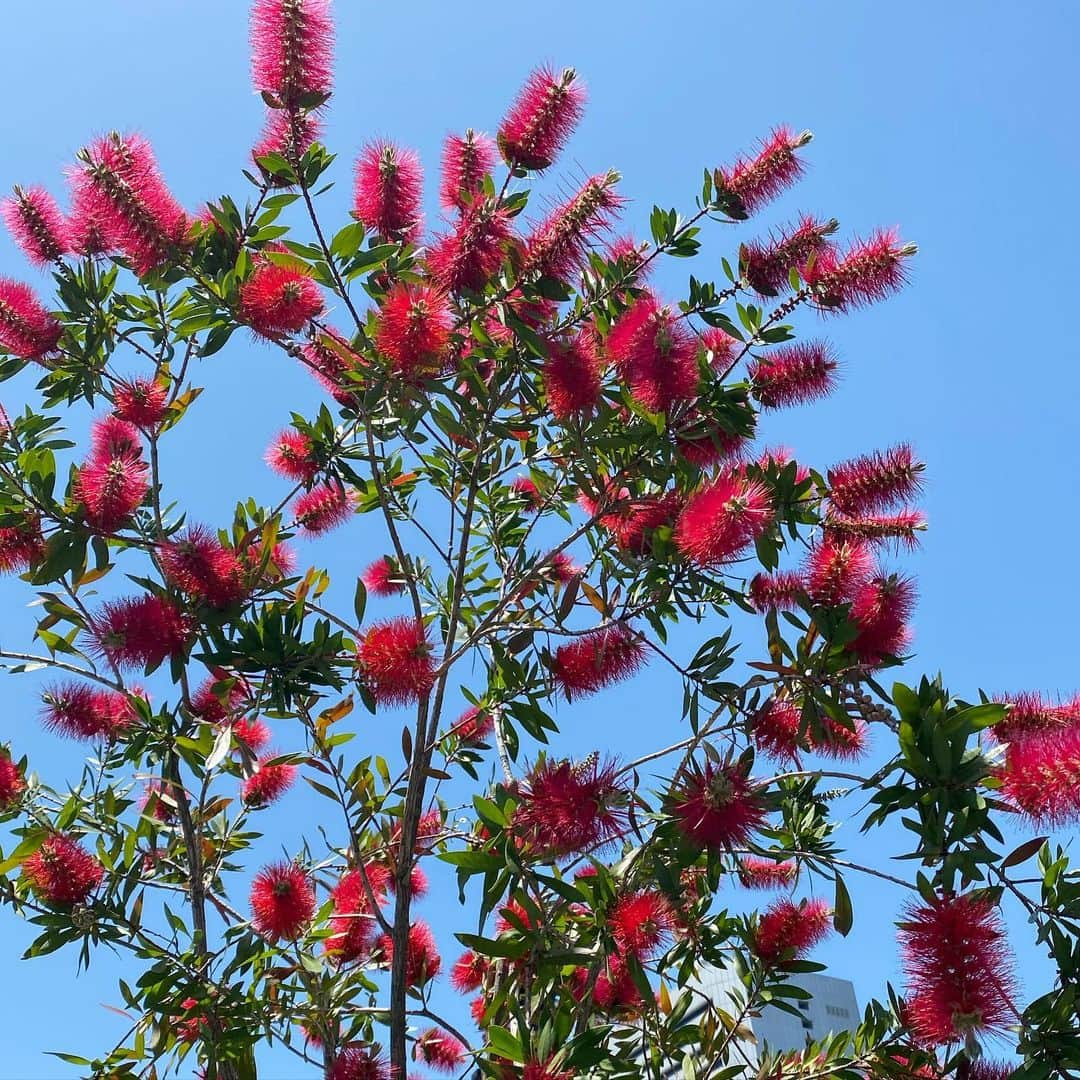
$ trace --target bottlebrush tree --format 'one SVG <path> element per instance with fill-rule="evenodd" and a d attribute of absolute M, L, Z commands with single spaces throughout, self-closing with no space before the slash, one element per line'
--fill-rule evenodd
<path fill-rule="evenodd" d="M 815 401 L 832 391 L 838 356 L 817 334 L 823 320 L 883 299 L 901 287 L 915 249 L 889 230 L 841 243 L 836 220 L 804 215 L 774 235 L 733 243 L 720 285 L 692 276 L 684 297 L 662 297 L 649 281 L 657 260 L 695 256 L 707 222 L 742 223 L 797 182 L 810 136 L 779 126 L 752 153 L 706 171 L 692 211 L 652 210 L 649 242 L 616 237 L 623 204 L 617 172 L 599 172 L 528 225 L 526 211 L 584 110 L 584 89 L 575 71 L 535 70 L 492 137 L 472 129 L 446 139 L 439 192 L 446 219 L 430 234 L 421 219 L 422 167 L 414 152 L 373 140 L 357 157 L 351 219 L 331 227 L 318 210 L 332 156 L 317 139 L 331 90 L 333 25 L 328 0 L 258 0 L 252 11 L 253 78 L 268 107 L 243 198 L 217 197 L 192 215 L 173 198 L 142 135 L 109 133 L 87 144 L 70 171 L 68 211 L 43 189 L 15 187 L 3 217 L 29 259 L 53 271 L 55 298 L 0 279 L 0 378 L 37 371 L 36 405 L 3 417 L 0 433 L 0 569 L 21 578 L 40 611 L 35 644 L 0 652 L 10 670 L 40 680 L 42 723 L 92 751 L 81 779 L 0 748 L 2 902 L 39 929 L 30 956 L 70 946 L 83 964 L 102 946 L 130 957 L 119 995 L 131 1027 L 120 1044 L 64 1054 L 84 1075 L 143 1078 L 183 1063 L 209 1077 L 254 1077 L 259 1046 L 285 1045 L 301 1072 L 342 1080 L 434 1072 L 527 1080 L 641 1076 L 736 1077 L 746 1068 L 745 1021 L 767 1005 L 792 1011 L 813 945 L 853 924 L 848 880 L 865 872 L 895 885 L 896 909 L 863 913 L 898 939 L 908 983 L 869 1005 L 857 1025 L 795 1054 L 764 1051 L 757 1077 L 1080 1076 L 1075 1004 L 1080 972 L 1080 876 L 1044 831 L 1080 813 L 1080 701 L 956 699 L 937 680 L 886 690 L 883 675 L 906 655 L 916 589 L 892 555 L 919 542 L 922 464 L 908 445 L 873 451 L 823 469 L 754 443 L 760 413 Z M 181 476 L 163 476 L 158 449 L 181 424 L 199 424 L 198 379 L 254 334 L 272 364 L 303 364 L 326 391 L 326 406 L 293 420 L 265 452 L 282 485 L 273 506 L 239 498 L 232 521 L 190 521 Z M 596 730 L 596 752 L 573 759 L 559 745 L 579 701 L 667 666 L 683 681 L 655 753 L 620 759 L 613 731 Z M 331 609 L 326 571 L 304 565 L 304 539 L 347 527 L 359 514 L 380 523 L 382 546 L 355 558 L 349 610 Z M 326 805 L 301 850 L 268 856 L 259 814 L 306 783 Z M 836 842 L 837 806 L 856 804 L 865 830 L 882 827 L 908 875 L 854 862 Z M 460 884 L 459 941 L 436 940 L 423 912 L 429 873 L 439 865 Z M 1046 949 L 1057 974 L 1032 1000 L 1020 1000 L 1009 949 Z M 706 1001 L 694 979 L 709 964 L 732 968 L 743 989 L 735 1000 Z M 63 409 L 94 411 L 88 447 L 62 434 Z M 988 1065 L 982 1043 L 1012 1038 L 1024 1064 Z M 768 890 L 756 915 L 729 914 L 731 891 Z M 685 656 L 667 640 L 675 622 L 700 627 L 701 641 Z M 371 750 L 375 726 L 391 731 L 395 757 Z M 1003 821 L 1029 828 L 1020 848 L 1002 839 Z M 1003 903 L 1029 917 L 1007 935 Z M 453 993 L 471 996 L 472 1023 L 461 1021 Z M 873 733 L 885 764 L 863 768 Z"/>

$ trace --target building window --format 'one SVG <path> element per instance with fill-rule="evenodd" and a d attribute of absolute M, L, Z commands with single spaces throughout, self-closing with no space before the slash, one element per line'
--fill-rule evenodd
<path fill-rule="evenodd" d="M 813 1026 L 810 1017 L 804 1017 L 800 1019 L 803 1030 L 811 1031 Z"/>
<path fill-rule="evenodd" d="M 850 1014 L 849 1010 L 835 1006 L 830 1005 L 826 1005 L 826 1013 L 831 1016 L 847 1018 Z"/>
<path fill-rule="evenodd" d="M 809 1011 L 809 1002 L 801 999 L 798 1003 L 798 1008 L 805 1012 L 805 1011 Z"/>

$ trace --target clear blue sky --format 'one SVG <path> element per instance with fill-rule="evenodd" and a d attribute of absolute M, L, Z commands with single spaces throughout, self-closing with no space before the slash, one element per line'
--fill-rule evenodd
<path fill-rule="evenodd" d="M 446 132 L 471 126 L 492 130 L 528 69 L 544 61 L 577 66 L 589 84 L 591 107 L 564 160 L 571 177 L 613 166 L 624 172 L 629 223 L 644 236 L 651 204 L 689 207 L 705 167 L 727 161 L 779 121 L 815 130 L 809 175 L 793 197 L 759 219 L 761 228 L 803 209 L 839 216 L 846 234 L 896 222 L 921 248 L 909 290 L 889 304 L 826 325 L 846 362 L 841 389 L 829 402 L 771 419 L 765 434 L 816 465 L 909 438 L 929 464 L 926 506 L 933 530 L 912 565 L 921 585 L 915 671 L 943 671 L 957 693 L 1031 688 L 1067 692 L 1080 688 L 1072 620 L 1080 590 L 1071 548 L 1080 517 L 1073 491 L 1080 361 L 1074 323 L 1080 152 L 1073 109 L 1080 8 L 1069 0 L 1018 5 L 997 0 L 881 5 L 849 0 L 810 4 L 786 0 L 739 5 L 671 0 L 530 5 L 390 4 L 339 0 L 338 80 L 326 140 L 341 155 L 327 208 L 345 211 L 350 160 L 362 141 L 381 134 L 418 148 L 427 166 L 431 220 L 439 145 Z M 239 170 L 260 123 L 261 104 L 248 87 L 247 4 L 240 0 L 38 1 L 5 10 L 0 60 L 7 88 L 0 185 L 45 183 L 61 194 L 60 172 L 88 137 L 113 127 L 147 134 L 177 195 L 190 209 L 225 191 L 245 193 Z M 261 463 L 262 448 L 292 410 L 311 413 L 321 398 L 304 374 L 240 336 L 197 374 L 207 392 L 165 459 L 195 518 L 222 523 L 241 494 L 271 500 L 282 490 Z M 74 1075 L 42 1049 L 98 1052 L 124 1025 L 100 1005 L 114 1002 L 117 965 L 105 959 L 73 984 L 73 955 L 22 963 L 27 931 L 5 914 L 0 923 L 0 965 L 5 991 L 1 1077 L 34 1079 Z M 625 754 L 657 745 L 656 729 L 678 730 L 669 683 L 647 679 L 562 715 L 574 750 L 617 743 Z M 820 956 L 855 980 L 861 1001 L 897 975 L 891 920 L 898 896 L 860 887 L 853 935 L 820 949 Z M 0 734 L 57 786 L 77 776 L 80 751 L 39 732 L 34 676 L 0 678 Z M 307 551 L 344 580 L 383 547 L 363 522 Z M 25 587 L 0 584 L 0 642 L 28 641 Z M 302 795 L 264 821 L 288 845 L 317 812 L 314 801 Z M 734 256 L 737 239 L 716 231 L 693 269 L 699 277 L 718 276 L 720 255 Z M 0 240 L 0 272 L 44 284 L 3 236 Z M 658 283 L 673 292 L 685 285 L 686 263 L 663 270 Z M 18 407 L 31 383 L 23 378 L 0 389 L 5 405 Z M 428 910 L 451 960 L 450 924 L 435 903 Z M 297 1075 L 286 1059 L 272 1055 L 263 1075 L 281 1080 Z M 1023 924 L 1016 923 L 1018 947 L 1027 950 Z"/>

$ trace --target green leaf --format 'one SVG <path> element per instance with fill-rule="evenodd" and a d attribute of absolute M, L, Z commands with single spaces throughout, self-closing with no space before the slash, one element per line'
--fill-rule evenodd
<path fill-rule="evenodd" d="M 354 598 L 354 610 L 356 617 L 358 626 L 362 625 L 366 608 L 367 596 L 366 588 L 362 580 L 358 578 Z"/>
<path fill-rule="evenodd" d="M 838 873 L 835 882 L 835 893 L 833 923 L 835 930 L 843 936 L 847 936 L 853 926 L 853 909 L 849 893 L 842 877 Z"/>

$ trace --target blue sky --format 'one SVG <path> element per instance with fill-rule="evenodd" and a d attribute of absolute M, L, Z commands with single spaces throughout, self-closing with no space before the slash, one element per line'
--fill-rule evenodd
<path fill-rule="evenodd" d="M 418 149 L 427 165 L 430 220 L 441 138 L 468 125 L 491 131 L 528 70 L 543 61 L 577 66 L 590 87 L 590 108 L 562 163 L 568 180 L 612 166 L 623 171 L 629 225 L 644 236 L 651 205 L 690 207 L 703 168 L 729 160 L 780 121 L 815 130 L 808 177 L 793 195 L 737 235 L 711 232 L 694 274 L 720 277 L 720 256 L 733 257 L 739 241 L 802 210 L 836 215 L 847 235 L 897 223 L 921 248 L 907 292 L 886 305 L 820 326 L 804 319 L 806 333 L 827 332 L 845 360 L 841 389 L 823 404 L 771 418 L 764 434 L 817 466 L 908 438 L 929 465 L 925 504 L 932 530 L 911 567 L 921 582 L 914 672 L 943 670 L 956 693 L 1034 688 L 1067 694 L 1079 688 L 1072 621 L 1080 594 L 1071 548 L 1080 517 L 1073 491 L 1075 410 L 1080 374 L 1073 321 L 1080 156 L 1071 106 L 1080 9 L 1065 0 L 1016 6 L 999 0 L 885 6 L 850 0 L 722 5 L 679 0 L 507 5 L 499 9 L 427 2 L 406 6 L 339 0 L 338 87 L 328 120 L 327 143 L 340 154 L 325 212 L 340 219 L 348 202 L 350 160 L 365 140 L 386 135 Z M 61 195 L 61 171 L 90 136 L 113 127 L 147 134 L 176 194 L 189 209 L 222 192 L 245 193 L 239 172 L 260 123 L 261 105 L 248 83 L 245 2 L 113 0 L 95 4 L 39 0 L 6 10 L 0 62 L 8 89 L 0 185 L 44 183 Z M 207 392 L 165 453 L 165 467 L 194 518 L 221 523 L 242 494 L 271 501 L 282 489 L 260 461 L 264 445 L 293 409 L 311 414 L 321 399 L 313 383 L 278 356 L 240 337 L 196 374 Z M 3 1078 L 71 1076 L 44 1048 L 92 1053 L 121 1032 L 123 1022 L 107 1011 L 119 965 L 106 960 L 73 983 L 74 958 L 63 954 L 29 964 L 16 959 L 30 938 L 7 916 L 0 923 L 0 969 L 5 975 Z M 618 745 L 626 754 L 655 746 L 658 725 L 677 732 L 672 686 L 657 676 L 562 714 L 571 750 Z M 899 900 L 896 893 L 860 888 L 853 936 L 821 948 L 820 957 L 855 979 L 861 1001 L 897 975 L 890 918 Z M 57 786 L 77 776 L 80 751 L 39 732 L 33 676 L 0 679 L 0 734 Z M 342 598 L 351 595 L 345 580 L 383 548 L 366 520 L 304 552 L 336 573 Z M 276 842 L 290 844 L 319 810 L 304 795 L 263 819 Z M 0 639 L 7 648 L 28 641 L 25 589 L 5 581 Z M 0 273 L 44 284 L 1 236 Z M 676 296 L 690 267 L 678 262 L 659 272 L 658 285 Z M 0 388 L 0 401 L 17 407 L 32 384 L 24 378 Z M 264 1076 L 283 1080 L 298 1074 L 275 1054 L 265 1061 Z M 429 912 L 452 959 L 451 922 Z M 363 720 L 361 733 L 378 742 L 380 721 Z M 1015 920 L 1017 951 L 1028 951 L 1023 923 Z M 1035 986 L 1039 968 L 1025 959 L 1021 970 Z"/>

